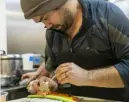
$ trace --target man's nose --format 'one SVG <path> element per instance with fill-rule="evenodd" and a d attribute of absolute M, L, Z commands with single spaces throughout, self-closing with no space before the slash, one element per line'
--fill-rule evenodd
<path fill-rule="evenodd" d="M 47 29 L 51 29 L 53 25 L 52 23 L 48 23 L 50 24 L 45 24 L 45 25 Z"/>
<path fill-rule="evenodd" d="M 46 21 L 42 22 L 44 23 L 47 29 L 48 29 L 52 28 L 53 24 L 50 22 Z"/>

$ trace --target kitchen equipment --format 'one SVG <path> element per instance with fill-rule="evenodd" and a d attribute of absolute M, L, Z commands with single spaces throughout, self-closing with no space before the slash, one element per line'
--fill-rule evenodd
<path fill-rule="evenodd" d="M 7 53 L 3 50 L 0 50 L 0 55 L 5 55 Z"/>
<path fill-rule="evenodd" d="M 1 75 L 13 76 L 14 74 L 15 67 L 14 63 L 15 63 L 14 59 L 14 55 L 1 55 Z"/>
<path fill-rule="evenodd" d="M 16 77 L 21 77 L 23 72 L 22 73 L 22 68 L 23 64 L 21 55 L 17 54 L 13 55 L 15 56 L 15 60 L 14 58 L 15 63 L 14 66 L 15 64 L 15 69 L 14 74 L 15 72 Z"/>
<path fill-rule="evenodd" d="M 36 67 L 37 69 L 44 60 L 45 59 L 43 55 L 34 53 L 28 53 L 26 54 L 22 54 L 23 66 L 23 71 L 31 71 L 36 70 Z"/>
<path fill-rule="evenodd" d="M 56 77 L 56 75 L 55 75 L 50 79 L 54 80 Z"/>
<path fill-rule="evenodd" d="M 15 76 L 11 76 L 1 75 L 0 78 L 1 83 L 0 84 L 1 87 L 9 86 L 11 83 L 12 85 L 12 83 L 15 78 Z"/>
<path fill-rule="evenodd" d="M 0 102 L 6 102 L 8 93 L 6 92 L 0 92 Z"/>
<path fill-rule="evenodd" d="M 16 76 L 18 72 L 19 75 L 18 71 L 17 71 L 20 66 L 19 65 L 20 62 L 17 61 L 21 61 L 21 58 L 20 60 L 18 56 L 18 58 L 14 55 L 13 54 L 7 55 L 6 56 L 4 52 L 2 55 L 1 53 L 0 60 L 0 73 L 1 71 L 0 75 L 1 73 L 0 77 L 1 83 L 0 84 L 2 87 L 11 85 L 14 81 L 12 81 L 16 79 L 15 75 Z"/>
<path fill-rule="evenodd" d="M 23 70 L 27 71 L 25 70 L 31 70 L 29 71 L 33 70 L 33 54 L 29 53 L 28 54 L 24 54 L 22 55 L 23 63 Z"/>

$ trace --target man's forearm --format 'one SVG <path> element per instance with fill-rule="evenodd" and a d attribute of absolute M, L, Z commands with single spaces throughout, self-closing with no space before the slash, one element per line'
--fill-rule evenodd
<path fill-rule="evenodd" d="M 113 67 L 103 68 L 105 69 L 100 69 L 88 71 L 86 73 L 86 81 L 85 85 L 88 86 L 104 87 L 111 88 L 123 88 L 124 86 L 123 82 L 117 70 L 112 66 Z"/>

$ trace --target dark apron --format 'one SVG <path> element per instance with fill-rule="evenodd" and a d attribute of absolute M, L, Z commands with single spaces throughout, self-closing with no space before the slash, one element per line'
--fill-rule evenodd
<path fill-rule="evenodd" d="M 79 66 L 83 68 L 86 68 L 86 70 L 91 70 L 97 68 L 101 68 L 113 65 L 117 63 L 117 60 L 114 58 L 112 56 L 109 52 L 101 53 L 98 52 L 94 47 L 94 45 L 92 41 L 91 32 L 89 32 L 89 36 L 87 37 L 88 47 L 85 48 L 85 49 L 77 51 L 74 54 L 71 50 L 67 52 L 58 52 L 58 54 L 56 56 L 56 61 L 57 65 L 59 65 L 68 62 L 73 62 Z M 74 95 L 81 96 L 91 97 L 98 98 L 114 100 L 123 100 L 123 95 L 124 89 L 110 88 L 103 88 L 87 86 L 83 87 L 79 87 L 77 86 L 71 85 L 71 87 L 67 88 L 59 88 L 59 92 L 62 92 Z"/>

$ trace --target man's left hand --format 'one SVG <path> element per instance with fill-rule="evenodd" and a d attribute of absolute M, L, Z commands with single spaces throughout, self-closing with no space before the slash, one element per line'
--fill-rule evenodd
<path fill-rule="evenodd" d="M 73 63 L 63 63 L 65 64 L 61 64 L 56 70 L 56 75 L 57 79 L 60 84 L 64 84 L 68 83 L 78 86 L 84 86 L 86 82 L 86 76 L 88 72 L 89 71 L 85 70 L 77 65 Z"/>

